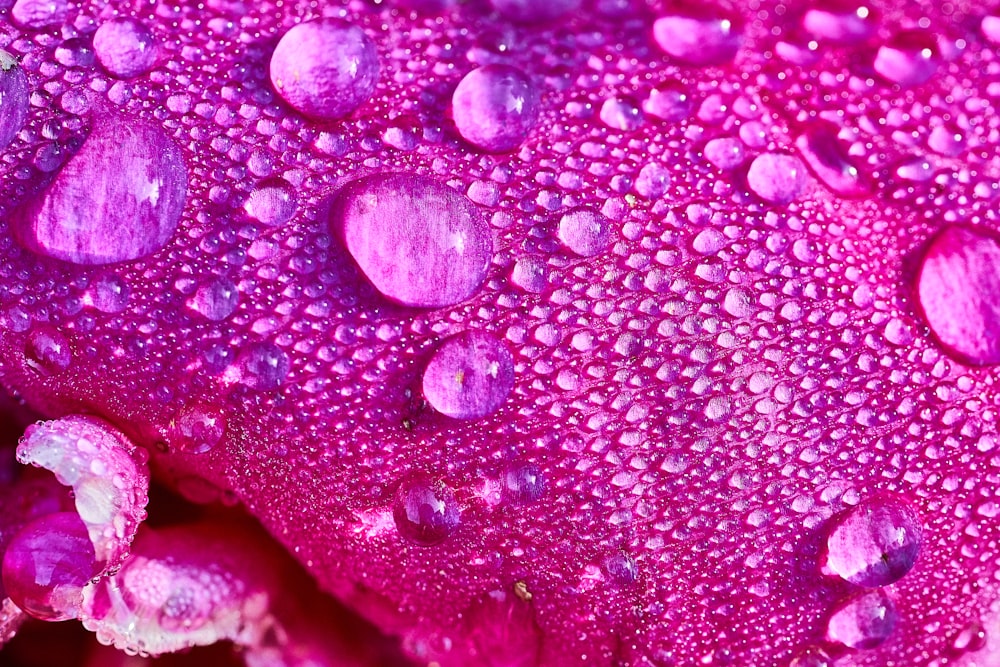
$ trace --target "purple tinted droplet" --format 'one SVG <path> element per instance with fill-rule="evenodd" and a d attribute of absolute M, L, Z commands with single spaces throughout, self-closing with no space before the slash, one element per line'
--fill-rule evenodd
<path fill-rule="evenodd" d="M 547 22 L 579 9 L 581 5 L 581 0 L 551 0 L 547 2 L 539 2 L 535 0 L 489 0 L 492 7 L 506 18 L 520 23 L 536 23 Z"/>
<path fill-rule="evenodd" d="M 90 304 L 96 309 L 105 313 L 118 313 L 125 309 L 129 301 L 130 295 L 130 289 L 127 283 L 122 277 L 115 274 L 109 274 L 97 278 L 90 287 L 88 295 Z"/>
<path fill-rule="evenodd" d="M 27 117 L 29 109 L 30 87 L 26 74 L 13 56 L 5 51 L 0 50 L 0 150 L 9 145 L 17 135 L 23 126 Z"/>
<path fill-rule="evenodd" d="M 417 475 L 406 479 L 401 483 L 397 492 L 393 508 L 393 517 L 399 533 L 407 541 L 423 546 L 429 546 L 440 543 L 453 533 L 460 523 L 460 511 L 453 491 L 441 481 L 436 481 L 422 475 Z"/>
<path fill-rule="evenodd" d="M 3 557 L 2 573 L 4 586 L 8 595 L 20 608 L 32 616 L 41 620 L 56 621 L 75 618 L 82 600 L 81 592 L 84 585 L 100 571 L 86 525 L 75 512 L 60 512 L 40 517 L 20 530 L 9 543 Z"/>
<path fill-rule="evenodd" d="M 528 76 L 518 69 L 506 65 L 490 64 L 471 71 L 463 77 L 456 88 L 452 98 L 453 119 L 459 132 L 465 140 L 490 152 L 506 152 L 518 147 L 537 123 L 540 109 L 540 95 L 538 89 Z"/>
<path fill-rule="evenodd" d="M 651 91 L 647 99 L 643 101 L 642 108 L 645 113 L 655 118 L 670 122 L 676 122 L 688 118 L 692 112 L 693 106 L 689 93 L 679 86 L 663 86 Z"/>
<path fill-rule="evenodd" d="M 152 31 L 144 24 L 132 18 L 120 18 L 105 22 L 96 30 L 93 40 L 93 46 L 96 58 L 102 67 L 110 74 L 121 79 L 130 79 L 141 75 L 149 71 L 155 63 L 157 52 L 155 39 Z"/>
<path fill-rule="evenodd" d="M 988 41 L 994 44 L 1000 44 L 1000 16 L 994 15 L 987 15 L 982 18 L 980 28 L 983 35 Z"/>
<path fill-rule="evenodd" d="M 827 624 L 826 640 L 854 649 L 872 649 L 877 647 L 890 637 L 894 630 L 898 621 L 898 614 L 892 601 L 885 592 L 879 589 L 852 598 L 838 605 L 832 612 Z"/>
<path fill-rule="evenodd" d="M 45 192 L 17 211 L 13 220 L 14 232 L 20 243 L 29 249 L 44 256 L 84 265 L 116 263 L 136 259 L 157 251 L 169 241 L 180 219 L 187 193 L 187 175 L 180 150 L 160 128 L 112 113 L 95 118 L 91 133 L 78 153 L 67 162 Z"/>
<path fill-rule="evenodd" d="M 917 294 L 920 308 L 933 334 L 951 356 L 972 365 L 992 365 L 1000 363 L 1000 243 L 992 236 L 980 230 L 956 226 L 950 226 L 941 231 L 931 242 L 922 258 L 917 280 Z"/>
<path fill-rule="evenodd" d="M 671 180 L 669 172 L 665 167 L 658 163 L 653 162 L 645 165 L 641 168 L 634 184 L 634 190 L 641 196 L 647 199 L 654 200 L 659 198 L 665 195 L 671 184 Z"/>
<path fill-rule="evenodd" d="M 187 306 L 207 319 L 214 321 L 224 320 L 234 312 L 238 304 L 239 298 L 239 292 L 237 286 L 231 281 L 225 278 L 218 278 L 198 287 L 195 293 L 187 302 Z"/>
<path fill-rule="evenodd" d="M 221 441 L 224 435 L 227 422 L 223 409 L 200 403 L 182 406 L 170 424 L 171 444 L 181 451 L 186 453 L 199 454 L 207 452 L 216 447 Z"/>
<path fill-rule="evenodd" d="M 617 588 L 625 588 L 632 585 L 638 578 L 638 567 L 634 559 L 630 556 L 624 553 L 619 552 L 608 557 L 604 560 L 602 568 L 610 583 Z"/>
<path fill-rule="evenodd" d="M 540 293 L 544 291 L 548 283 L 548 271 L 545 259 L 535 255 L 528 255 L 520 258 L 516 261 L 511 271 L 511 282 L 526 292 L 535 293 Z"/>
<path fill-rule="evenodd" d="M 423 375 L 422 386 L 424 395 L 429 404 L 440 413 L 458 419 L 478 419 L 493 413 L 500 408 L 512 390 L 514 382 L 514 370 L 513 357 L 505 345 L 487 333 L 467 331 L 448 338 L 437 350 L 428 362 Z"/>
<path fill-rule="evenodd" d="M 251 344 L 241 352 L 237 359 L 237 365 L 240 370 L 240 382 L 253 389 L 264 391 L 274 390 L 279 388 L 285 380 L 290 370 L 290 361 L 288 355 L 273 343 L 267 342 Z"/>
<path fill-rule="evenodd" d="M 506 499 L 515 504 L 522 504 L 537 501 L 543 494 L 546 486 L 543 473 L 537 465 L 529 463 L 516 463 L 509 466 L 504 475 L 504 495 Z"/>
<path fill-rule="evenodd" d="M 244 209 L 249 216 L 268 226 L 278 226 L 291 219 L 295 214 L 298 204 L 298 198 L 292 185 L 283 179 L 275 179 L 265 181 L 259 184 L 252 190 L 244 204 Z"/>
<path fill-rule="evenodd" d="M 705 146 L 704 151 L 705 158 L 713 165 L 722 170 L 730 170 L 742 164 L 744 157 L 744 143 L 737 139 L 732 137 L 720 137 L 708 141 Z"/>
<path fill-rule="evenodd" d="M 278 94 L 291 106 L 305 115 L 320 119 L 335 119 L 345 116 L 368 100 L 374 91 L 379 78 L 379 61 L 376 46 L 361 28 L 331 19 L 320 19 L 296 25 L 283 35 L 272 54 L 269 68 L 271 81 Z"/>
<path fill-rule="evenodd" d="M 29 334 L 25 352 L 25 360 L 27 365 L 34 370 L 45 375 L 62 372 L 72 364 L 72 355 L 68 342 L 64 336 L 55 329 L 47 328 L 39 328 L 34 330 Z"/>
<path fill-rule="evenodd" d="M 900 32 L 879 48 L 873 64 L 874 70 L 889 81 L 907 87 L 919 85 L 930 79 L 939 67 L 941 61 L 936 40 L 932 33 L 918 30 Z"/>
<path fill-rule="evenodd" d="M 751 162 L 747 175 L 747 182 L 751 190 L 756 194 L 767 201 L 777 204 L 787 204 L 795 200 L 806 183 L 805 167 L 796 156 L 771 153 L 766 153 L 758 156 Z"/>
<path fill-rule="evenodd" d="M 878 496 L 856 506 L 834 523 L 827 538 L 825 570 L 854 584 L 871 588 L 885 586 L 898 580 L 908 573 L 917 560 L 923 542 L 923 530 L 918 513 L 909 503 L 891 496 Z"/>
<path fill-rule="evenodd" d="M 711 7 L 688 6 L 682 11 L 666 15 L 656 20 L 653 25 L 654 39 L 662 50 L 672 57 L 687 63 L 701 66 L 726 64 L 734 59 L 742 43 L 742 26 L 736 17 L 726 15 Z"/>
<path fill-rule="evenodd" d="M 602 122 L 609 128 L 626 132 L 634 131 L 642 125 L 643 115 L 639 106 L 629 99 L 613 97 L 604 101 L 601 107 L 599 115 Z"/>
<path fill-rule="evenodd" d="M 11 10 L 11 16 L 16 24 L 25 28 L 40 29 L 61 24 L 66 18 L 68 6 L 67 0 L 17 0 Z"/>
<path fill-rule="evenodd" d="M 865 40 L 874 34 L 877 27 L 875 14 L 869 6 L 853 0 L 828 0 L 808 10 L 803 16 L 802 24 L 805 31 L 817 39 L 829 42 L 843 44 L 854 44 Z"/>
<path fill-rule="evenodd" d="M 388 299 L 408 306 L 432 308 L 455 305 L 471 297 L 484 282 L 494 252 L 491 231 L 477 209 L 465 196 L 432 179 L 412 174 L 380 174 L 353 181 L 340 192 L 331 208 L 331 224 L 361 270 L 376 289 Z"/>
<path fill-rule="evenodd" d="M 561 217 L 558 228 L 558 238 L 565 247 L 576 254 L 583 257 L 591 257 L 599 254 L 605 250 L 611 241 L 611 221 L 599 213 L 586 209 L 578 209 L 569 212 Z"/>
<path fill-rule="evenodd" d="M 872 189 L 860 170 L 850 159 L 838 136 L 838 129 L 834 124 L 827 121 L 814 121 L 796 140 L 796 145 L 804 161 L 816 177 L 833 192 L 846 197 L 857 198 L 868 196 Z"/>

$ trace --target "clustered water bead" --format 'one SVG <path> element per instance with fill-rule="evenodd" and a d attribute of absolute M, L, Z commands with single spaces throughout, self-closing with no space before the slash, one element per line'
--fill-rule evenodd
<path fill-rule="evenodd" d="M 459 132 L 465 140 L 485 150 L 492 152 L 506 152 L 518 147 L 537 123 L 540 107 L 540 97 L 538 89 L 525 73 L 511 66 L 491 64 L 477 68 L 462 78 L 455 90 L 452 99 L 453 119 Z"/>
<path fill-rule="evenodd" d="M 856 585 L 872 588 L 888 585 L 902 578 L 915 564 L 923 542 L 923 530 L 918 513 L 908 502 L 892 496 L 880 495 L 863 502 L 846 512 L 834 525 L 827 539 L 826 568 L 832 573 Z"/>
<path fill-rule="evenodd" d="M 108 21 L 102 24 L 94 34 L 93 47 L 96 59 L 104 69 L 114 76 L 124 79 L 130 79 L 146 73 L 154 66 L 157 54 L 155 38 L 152 32 L 145 24 L 131 18 L 122 18 Z"/>
<path fill-rule="evenodd" d="M 459 419 L 478 419 L 493 413 L 499 409 L 511 392 L 514 382 L 514 368 L 513 357 L 504 344 L 488 333 L 469 331 L 450 337 L 435 351 L 424 371 L 422 383 L 424 397 L 433 408 L 444 415 Z"/>
<path fill-rule="evenodd" d="M 374 43 L 361 28 L 332 19 L 319 19 L 295 25 L 282 36 L 272 54 L 269 67 L 270 79 L 276 91 L 292 107 L 310 117 L 327 120 L 341 118 L 369 100 L 379 80 L 379 66 L 378 53 Z"/>

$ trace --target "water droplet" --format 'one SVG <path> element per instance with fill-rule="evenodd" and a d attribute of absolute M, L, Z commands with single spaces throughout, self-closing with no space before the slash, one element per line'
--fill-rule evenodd
<path fill-rule="evenodd" d="M 121 79 L 130 79 L 141 75 L 149 71 L 155 63 L 157 52 L 155 39 L 151 30 L 144 24 L 132 18 L 117 18 L 104 23 L 94 32 L 93 43 L 94 53 L 101 66 L 110 74 Z"/>
<path fill-rule="evenodd" d="M 283 179 L 274 179 L 261 182 L 252 190 L 244 204 L 244 209 L 249 216 L 268 226 L 278 226 L 288 221 L 295 215 L 298 204 L 298 199 L 293 186 Z"/>
<path fill-rule="evenodd" d="M 548 283 L 548 271 L 545 259 L 535 255 L 527 255 L 519 258 L 515 263 L 511 272 L 511 282 L 527 292 L 540 293 L 544 291 Z"/>
<path fill-rule="evenodd" d="M 980 24 L 980 28 L 985 38 L 990 42 L 994 44 L 1000 44 L 1000 16 L 994 15 L 988 15 L 983 17 Z"/>
<path fill-rule="evenodd" d="M 468 331 L 450 337 L 439 347 L 429 361 L 424 371 L 422 383 L 424 396 L 435 410 L 450 417 L 461 419 L 478 419 L 493 413 L 500 408 L 512 390 L 514 382 L 513 357 L 504 344 L 487 333 Z"/>
<path fill-rule="evenodd" d="M 465 196 L 429 178 L 408 174 L 380 174 L 353 181 L 340 192 L 331 210 L 331 223 L 360 269 L 377 290 L 390 300 L 409 306 L 432 308 L 456 305 L 471 297 L 484 282 L 493 253 L 493 242 L 490 230 L 476 208 Z"/>
<path fill-rule="evenodd" d="M 271 82 L 278 93 L 289 105 L 307 116 L 322 119 L 336 119 L 344 116 L 366 102 L 372 96 L 379 78 L 379 61 L 376 46 L 361 28 L 331 19 L 320 19 L 299 24 L 293 27 L 281 37 L 271 57 L 269 69 Z"/>
<path fill-rule="evenodd" d="M 415 475 L 406 479 L 400 484 L 393 507 L 393 517 L 400 535 L 409 542 L 424 546 L 430 546 L 442 542 L 457 529 L 460 523 L 460 511 L 453 492 L 444 482 L 433 480 L 423 475 Z"/>
<path fill-rule="evenodd" d="M 239 353 L 236 363 L 240 371 L 240 382 L 253 389 L 264 391 L 278 389 L 284 381 L 290 371 L 290 360 L 285 352 L 272 343 L 262 342 L 250 345 Z"/>
<path fill-rule="evenodd" d="M 237 286 L 231 281 L 225 278 L 218 278 L 200 286 L 192 297 L 188 300 L 187 305 L 190 309 L 213 321 L 221 321 L 230 316 L 235 310 L 239 301 L 239 292 Z"/>
<path fill-rule="evenodd" d="M 940 54 L 933 34 L 919 30 L 911 30 L 898 33 L 890 41 L 879 48 L 873 64 L 875 71 L 890 81 L 905 87 L 915 86 L 924 83 L 932 77 L 940 65 Z"/>
<path fill-rule="evenodd" d="M 489 0 L 493 8 L 505 17 L 516 22 L 529 23 L 540 23 L 549 21 L 579 9 L 581 4 L 581 0 L 551 0 L 547 2 L 538 2 L 534 0 Z"/>
<path fill-rule="evenodd" d="M 965 139 L 961 132 L 947 127 L 943 125 L 939 125 L 932 130 L 928 138 L 928 144 L 929 148 L 939 154 L 949 157 L 956 157 L 962 153 L 965 149 Z"/>
<path fill-rule="evenodd" d="M 671 122 L 681 121 L 689 117 L 692 112 L 693 106 L 691 99 L 687 91 L 678 86 L 665 86 L 658 89 L 652 90 L 642 106 L 644 112 L 652 117 Z"/>
<path fill-rule="evenodd" d="M 799 159 L 791 155 L 765 153 L 756 157 L 750 165 L 747 175 L 747 182 L 751 190 L 759 196 L 767 201 L 778 204 L 787 204 L 795 200 L 806 183 L 805 169 Z"/>
<path fill-rule="evenodd" d="M 560 220 L 558 228 L 558 238 L 565 247 L 577 255 L 584 257 L 591 257 L 602 253 L 607 247 L 611 240 L 611 222 L 604 216 L 588 209 L 577 209 L 564 214 Z"/>
<path fill-rule="evenodd" d="M 26 74 L 13 56 L 5 51 L 0 50 L 0 150 L 9 145 L 21 130 L 28 116 L 30 87 Z"/>
<path fill-rule="evenodd" d="M 201 403 L 195 403 L 181 407 L 170 424 L 171 444 L 183 453 L 200 454 L 210 451 L 221 442 L 225 432 L 227 422 L 224 411 L 220 408 Z"/>
<path fill-rule="evenodd" d="M 66 18 L 68 6 L 67 0 L 17 0 L 11 10 L 11 16 L 16 24 L 26 28 L 40 29 L 61 24 Z"/>
<path fill-rule="evenodd" d="M 638 578 L 638 567 L 634 559 L 630 556 L 624 553 L 618 552 L 605 559 L 603 565 L 603 569 L 610 582 L 616 587 L 621 588 L 625 588 L 633 584 Z"/>
<path fill-rule="evenodd" d="M 868 196 L 872 188 L 862 177 L 862 173 L 849 158 L 838 137 L 838 129 L 834 124 L 827 121 L 816 121 L 801 135 L 796 140 L 796 146 L 808 166 L 820 181 L 835 193 L 846 197 L 857 198 Z"/>
<path fill-rule="evenodd" d="M 545 490 L 545 480 L 541 470 L 537 465 L 529 463 L 516 463 L 508 467 L 504 476 L 505 496 L 511 503 L 520 504 L 534 502 L 542 496 Z"/>
<path fill-rule="evenodd" d="M 816 39 L 839 44 L 853 44 L 862 42 L 874 34 L 877 27 L 874 13 L 871 8 L 854 0 L 828 0 L 818 6 L 810 9 L 803 15 L 803 28 Z"/>
<path fill-rule="evenodd" d="M 69 367 L 72 361 L 72 355 L 69 344 L 65 337 L 55 329 L 45 328 L 38 328 L 33 330 L 29 336 L 25 353 L 26 357 L 26 363 L 35 370 L 43 374 L 58 373 Z"/>
<path fill-rule="evenodd" d="M 463 77 L 456 88 L 452 98 L 453 119 L 459 132 L 465 140 L 490 152 L 506 152 L 517 148 L 524 140 L 537 123 L 540 107 L 540 95 L 538 89 L 528 76 L 518 69 L 506 65 L 490 64 L 471 71 Z"/>
<path fill-rule="evenodd" d="M 837 606 L 833 611 L 827 623 L 827 639 L 853 649 L 869 649 L 876 648 L 892 635 L 899 618 L 893 603 L 886 593 L 880 589 L 853 597 Z"/>
<path fill-rule="evenodd" d="M 742 27 L 733 17 L 722 14 L 714 8 L 690 5 L 682 12 L 664 16 L 654 21 L 653 32 L 655 40 L 662 50 L 675 58 L 694 65 L 717 65 L 731 62 L 735 57 L 742 43 Z"/>
<path fill-rule="evenodd" d="M 733 169 L 744 162 L 744 144 L 740 140 L 730 137 L 722 137 L 713 139 L 707 142 L 704 149 L 705 158 L 714 166 L 723 170 Z"/>
<path fill-rule="evenodd" d="M 829 655 L 818 647 L 812 646 L 804 649 L 797 653 L 790 663 L 789 667 L 832 667 L 833 662 Z"/>
<path fill-rule="evenodd" d="M 642 125 L 643 117 L 640 108 L 629 99 L 609 98 L 602 104 L 599 115 L 602 122 L 608 127 L 612 129 L 628 132 L 634 131 Z"/>
<path fill-rule="evenodd" d="M 993 236 L 976 229 L 950 225 L 940 232 L 929 244 L 920 264 L 917 282 L 917 293 L 921 311 L 935 337 L 952 357 L 974 365 L 991 365 L 1000 363 L 1000 245 Z"/>
<path fill-rule="evenodd" d="M 952 649 L 961 655 L 972 653 L 982 650 L 986 646 L 988 638 L 984 626 L 977 622 L 969 625 L 962 629 L 954 638 L 952 642 Z"/>
<path fill-rule="evenodd" d="M 915 563 L 922 545 L 923 531 L 919 515 L 910 504 L 900 499 L 885 495 L 872 498 L 854 507 L 834 523 L 828 536 L 825 569 L 854 584 L 871 588 L 885 586 L 898 580 L 908 573 Z"/>
<path fill-rule="evenodd" d="M 130 288 L 124 279 L 116 274 L 108 274 L 98 278 L 91 284 L 88 297 L 91 305 L 99 311 L 107 313 L 117 313 L 123 311 L 127 306 L 130 296 Z"/>
<path fill-rule="evenodd" d="M 896 171 L 896 175 L 901 179 L 912 182 L 924 182 L 930 180 L 935 175 L 935 167 L 927 158 L 918 157 L 906 161 L 897 166 Z"/>
<path fill-rule="evenodd" d="M 42 194 L 17 211 L 12 222 L 15 234 L 21 244 L 39 254 L 77 264 L 108 264 L 136 259 L 157 251 L 168 242 L 180 220 L 187 193 L 187 176 L 181 152 L 160 128 L 110 113 L 94 119 L 94 127 L 80 151 L 64 165 L 56 178 Z"/>

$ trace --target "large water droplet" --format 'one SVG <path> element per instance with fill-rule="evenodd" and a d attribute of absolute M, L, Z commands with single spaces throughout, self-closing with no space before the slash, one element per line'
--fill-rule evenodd
<path fill-rule="evenodd" d="M 852 598 L 838 605 L 833 611 L 827 623 L 827 639 L 853 649 L 869 649 L 876 648 L 892 635 L 899 618 L 892 601 L 884 591 L 879 589 Z"/>
<path fill-rule="evenodd" d="M 25 352 L 25 359 L 28 366 L 45 375 L 61 372 L 69 367 L 72 361 L 72 355 L 69 344 L 65 337 L 55 329 L 45 328 L 40 328 L 32 331 L 29 335 Z"/>
<path fill-rule="evenodd" d="M 675 58 L 694 65 L 714 65 L 728 63 L 734 59 L 742 43 L 742 27 L 736 18 L 726 15 L 711 7 L 695 6 L 686 6 L 683 11 L 663 16 L 654 22 L 653 31 L 655 40 L 662 50 Z"/>
<path fill-rule="evenodd" d="M 881 46 L 876 55 L 873 66 L 876 71 L 888 80 L 906 87 L 918 85 L 927 81 L 934 75 L 941 61 L 934 35 L 925 31 L 914 30 L 898 33 L 888 43 Z"/>
<path fill-rule="evenodd" d="M 471 71 L 458 84 L 452 98 L 453 119 L 460 134 L 469 142 L 490 152 L 506 152 L 518 147 L 524 140 L 537 122 L 540 109 L 540 95 L 538 89 L 528 76 L 518 69 L 506 65 L 490 64 Z"/>
<path fill-rule="evenodd" d="M 533 255 L 528 255 L 519 258 L 515 263 L 511 271 L 511 282 L 527 292 L 540 293 L 544 291 L 548 283 L 548 268 L 544 258 Z"/>
<path fill-rule="evenodd" d="M 201 403 L 196 403 L 188 405 L 183 405 L 170 424 L 171 444 L 181 451 L 186 453 L 199 454 L 207 452 L 217 446 L 224 436 L 226 425 L 225 413 L 222 409 Z"/>
<path fill-rule="evenodd" d="M 871 188 L 858 167 L 853 164 L 838 137 L 838 127 L 827 121 L 816 121 L 811 123 L 807 130 L 796 139 L 796 146 L 808 166 L 816 177 L 835 193 L 846 197 L 857 198 L 864 197 L 870 194 Z"/>
<path fill-rule="evenodd" d="M 42 194 L 17 211 L 12 222 L 15 234 L 21 244 L 38 254 L 78 264 L 108 264 L 136 259 L 157 251 L 169 241 L 180 219 L 187 193 L 187 176 L 181 152 L 160 128 L 111 113 L 96 118 L 90 135 L 79 152 L 63 166 L 57 177 Z"/>
<path fill-rule="evenodd" d="M 331 223 L 363 273 L 378 291 L 391 300 L 405 305 L 430 308 L 455 305 L 471 297 L 483 283 L 492 257 L 493 243 L 491 231 L 473 204 L 462 194 L 429 178 L 410 174 L 380 174 L 353 181 L 340 192 L 331 209 Z"/>
<path fill-rule="evenodd" d="M 188 300 L 187 305 L 190 309 L 213 321 L 221 321 L 230 316 L 235 310 L 239 301 L 239 292 L 237 286 L 231 281 L 225 278 L 218 278 L 200 286 L 192 297 Z"/>
<path fill-rule="evenodd" d="M 250 345 L 241 352 L 236 361 L 237 365 L 240 370 L 240 382 L 251 388 L 264 391 L 273 390 L 279 388 L 289 373 L 290 367 L 290 361 L 286 353 L 274 344 L 269 342 L 263 342 Z"/>
<path fill-rule="evenodd" d="M 563 15 L 578 10 L 581 4 L 581 0 L 550 0 L 546 2 L 537 2 L 537 0 L 490 0 L 491 5 L 500 13 L 510 20 L 525 23 L 537 23 L 550 21 Z"/>
<path fill-rule="evenodd" d="M 7 545 L 3 558 L 2 574 L 4 587 L 8 596 L 23 610 L 35 618 L 50 621 L 57 621 L 76 618 L 82 600 L 82 589 L 100 570 L 87 527 L 76 512 L 59 512 L 38 518 L 20 530 Z"/>
<path fill-rule="evenodd" d="M 542 496 L 545 490 L 545 481 L 542 471 L 537 465 L 529 463 L 518 463 L 508 466 L 504 476 L 504 496 L 511 502 L 518 504 L 534 502 Z"/>
<path fill-rule="evenodd" d="M 802 25 L 807 32 L 817 39 L 840 44 L 853 44 L 864 41 L 874 33 L 877 27 L 874 13 L 870 7 L 855 0 L 827 0 L 810 9 L 804 14 Z"/>
<path fill-rule="evenodd" d="M 28 115 L 30 86 L 26 75 L 14 56 L 0 49 L 0 150 L 9 145 L 21 129 Z"/>
<path fill-rule="evenodd" d="M 296 25 L 283 35 L 272 54 L 269 69 L 271 82 L 278 93 L 287 103 L 305 115 L 321 119 L 335 119 L 346 115 L 367 101 L 373 93 L 379 78 L 379 62 L 376 46 L 361 28 L 331 19 L 320 19 Z"/>
<path fill-rule="evenodd" d="M 756 157 L 752 162 L 747 173 L 747 182 L 751 190 L 759 196 L 767 201 L 778 204 L 787 204 L 795 200 L 806 183 L 805 167 L 796 156 L 770 153 L 766 153 Z"/>
<path fill-rule="evenodd" d="M 872 588 L 888 585 L 902 578 L 915 564 L 922 545 L 923 531 L 919 515 L 910 504 L 900 499 L 885 495 L 872 498 L 854 507 L 834 523 L 827 538 L 826 569 L 851 583 Z"/>
<path fill-rule="evenodd" d="M 292 185 L 283 179 L 274 179 L 261 182 L 252 190 L 244 204 L 244 209 L 249 216 L 268 226 L 278 226 L 291 219 L 297 210 L 298 198 Z"/>
<path fill-rule="evenodd" d="M 93 40 L 94 53 L 101 66 L 112 75 L 122 79 L 130 79 L 148 72 L 154 65 L 157 54 L 155 39 L 151 30 L 144 24 L 132 18 L 119 18 L 105 22 L 96 30 Z"/>
<path fill-rule="evenodd" d="M 974 365 L 991 365 L 1000 363 L 1000 243 L 991 235 L 976 229 L 950 225 L 940 232 L 930 243 L 922 259 L 917 280 L 917 292 L 920 308 L 935 337 L 951 356 Z"/>
<path fill-rule="evenodd" d="M 130 296 L 130 290 L 126 281 L 116 274 L 109 274 L 100 277 L 93 282 L 88 293 L 89 302 L 93 307 L 102 312 L 109 313 L 117 313 L 123 311 L 127 306 Z"/>
<path fill-rule="evenodd" d="M 26 28 L 40 29 L 61 24 L 65 20 L 68 8 L 68 0 L 17 0 L 11 10 L 11 16 L 16 24 Z"/>
<path fill-rule="evenodd" d="M 416 475 L 406 479 L 400 484 L 393 507 L 393 517 L 400 535 L 406 540 L 422 546 L 428 546 L 440 543 L 455 531 L 460 523 L 460 512 L 453 491 L 441 481 L 435 481 L 424 475 Z"/>
<path fill-rule="evenodd" d="M 605 250 L 611 241 L 611 222 L 604 215 L 588 209 L 577 209 L 564 214 L 560 220 L 558 228 L 558 238 L 566 248 L 578 255 L 584 257 L 591 257 L 599 254 Z"/>
<path fill-rule="evenodd" d="M 491 414 L 500 408 L 512 390 L 514 382 L 513 357 L 504 344 L 487 333 L 468 331 L 448 338 L 432 356 L 425 369 L 422 382 L 424 396 L 433 408 L 443 414 L 460 419 L 477 419 Z"/>

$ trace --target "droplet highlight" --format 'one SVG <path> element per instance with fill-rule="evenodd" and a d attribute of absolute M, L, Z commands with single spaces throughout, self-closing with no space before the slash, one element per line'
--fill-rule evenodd
<path fill-rule="evenodd" d="M 507 65 L 489 64 L 471 71 L 463 77 L 456 88 L 452 98 L 453 119 L 460 134 L 467 141 L 489 152 L 506 152 L 517 148 L 525 139 L 537 123 L 540 110 L 540 93 L 530 78 L 521 70 Z"/>
<path fill-rule="evenodd" d="M 514 385 L 514 370 L 513 357 L 504 344 L 489 334 L 481 332 L 469 331 L 448 338 L 436 351 L 425 368 L 422 382 L 423 394 L 430 405 L 439 413 L 458 419 L 478 419 L 496 412 L 508 397 Z"/>
<path fill-rule="evenodd" d="M 865 650 L 877 648 L 891 636 L 898 622 L 898 614 L 892 601 L 883 590 L 875 590 L 852 598 L 838 605 L 832 612 L 827 624 L 826 640 L 854 649 Z"/>
<path fill-rule="evenodd" d="M 655 41 L 664 52 L 677 59 L 689 64 L 701 66 L 726 64 L 734 59 L 742 43 L 742 26 L 736 18 L 724 14 L 711 7 L 685 6 L 683 11 L 666 15 L 659 18 L 653 23 L 653 33 Z"/>
<path fill-rule="evenodd" d="M 29 108 L 30 87 L 26 74 L 15 58 L 5 51 L 0 50 L 0 150 L 9 145 L 21 130 L 28 116 Z"/>
<path fill-rule="evenodd" d="M 121 79 L 131 79 L 146 73 L 154 66 L 157 55 L 156 42 L 152 31 L 142 22 L 129 18 L 117 18 L 104 23 L 94 32 L 93 43 L 94 53 L 98 62 L 110 74 Z"/>
<path fill-rule="evenodd" d="M 917 561 L 923 542 L 923 530 L 919 515 L 909 503 L 901 499 L 884 495 L 872 498 L 854 507 L 834 523 L 828 536 L 825 568 L 830 572 L 856 585 L 872 588 L 888 585 L 898 580 L 908 573 Z"/>
<path fill-rule="evenodd" d="M 460 512 L 453 490 L 443 482 L 435 480 L 423 475 L 417 475 L 404 480 L 397 491 L 393 509 L 393 517 L 399 534 L 407 541 L 422 546 L 430 546 L 441 543 L 456 530 L 460 523 Z"/>

